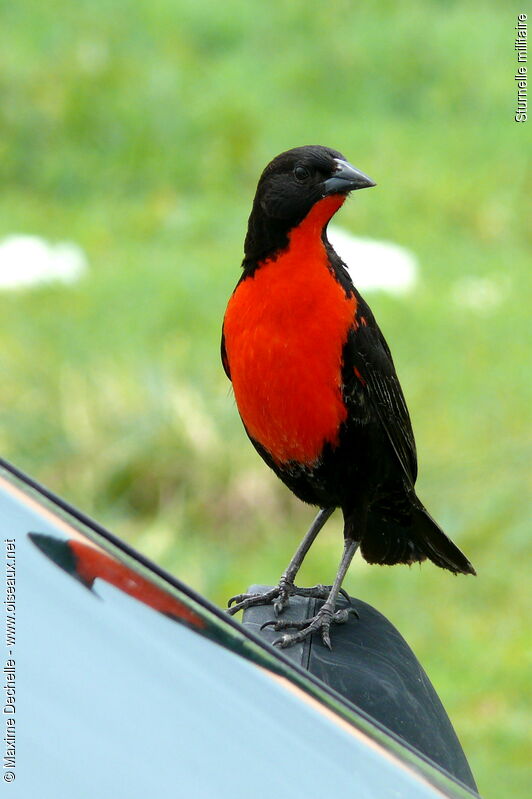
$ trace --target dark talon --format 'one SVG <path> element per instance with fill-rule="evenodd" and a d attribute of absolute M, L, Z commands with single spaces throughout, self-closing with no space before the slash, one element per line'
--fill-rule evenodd
<path fill-rule="evenodd" d="M 273 644 L 282 648 L 286 648 L 304 640 L 315 632 L 319 632 L 322 642 L 327 648 L 332 649 L 330 627 L 332 623 L 342 624 L 347 622 L 350 615 L 360 618 L 358 612 L 352 607 L 351 598 L 343 588 L 340 592 L 349 605 L 334 612 L 326 602 L 314 617 L 292 622 L 278 619 L 272 619 L 262 624 L 260 630 L 270 628 L 275 631 L 291 629 L 296 631 L 282 636 L 276 639 Z M 289 603 L 289 597 L 295 595 L 318 598 L 328 598 L 333 587 L 320 584 L 309 588 L 300 588 L 282 578 L 278 586 L 263 593 L 239 594 L 232 596 L 228 601 L 227 613 L 232 616 L 239 612 L 253 606 L 271 604 L 277 618 Z"/>
<path fill-rule="evenodd" d="M 342 609 L 335 613 L 333 618 L 335 623 L 342 624 L 347 622 L 350 614 L 348 609 Z"/>
<path fill-rule="evenodd" d="M 286 648 L 291 645 L 292 641 L 291 640 L 292 636 L 284 635 L 277 639 L 273 642 L 273 646 L 278 646 L 281 648 Z"/>
<path fill-rule="evenodd" d="M 273 589 L 264 593 L 242 594 L 232 597 L 228 602 L 228 607 L 225 611 L 230 615 L 234 615 L 241 610 L 244 610 L 255 605 L 268 604 L 276 595 L 278 589 Z M 230 605 L 233 601 L 237 603 L 232 606 Z"/>
<path fill-rule="evenodd" d="M 232 616 L 234 615 L 242 609 L 241 604 L 240 602 L 232 607 L 228 607 L 225 611 L 228 615 Z"/>
<path fill-rule="evenodd" d="M 233 596 L 229 599 L 227 605 L 229 609 L 234 602 L 239 604 L 249 598 L 253 597 L 261 596 L 261 594 L 245 594 L 241 593 Z"/>
<path fill-rule="evenodd" d="M 307 618 L 299 621 L 275 620 L 265 623 L 272 626 L 275 631 L 279 631 L 292 628 L 298 630 L 302 630 L 309 626 L 314 621 L 315 617 Z"/>
<path fill-rule="evenodd" d="M 331 623 L 342 624 L 347 622 L 350 615 L 358 616 L 356 609 L 351 607 L 338 610 L 334 612 L 325 604 L 314 617 L 298 621 L 288 621 L 274 620 L 264 623 L 261 628 L 271 627 L 276 631 L 292 628 L 298 632 L 286 634 L 275 640 L 273 644 L 282 648 L 286 648 L 303 641 L 312 634 L 319 632 L 323 645 L 332 650 L 330 631 Z"/>
<path fill-rule="evenodd" d="M 352 605 L 351 598 L 345 589 L 341 588 L 340 589 L 340 594 L 345 598 L 349 605 Z"/>

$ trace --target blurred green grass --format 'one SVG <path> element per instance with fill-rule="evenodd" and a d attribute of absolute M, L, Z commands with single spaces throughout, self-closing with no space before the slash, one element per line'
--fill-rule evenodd
<path fill-rule="evenodd" d="M 490 2 L 414 2 L 403 8 L 385 0 L 358 9 L 348 2 L 249 4 L 235 0 L 217 6 L 200 0 L 77 2 L 23 0 L 0 11 L 0 235 L 19 232 L 77 241 L 89 255 L 90 275 L 77 285 L 1 294 L 0 444 L 3 455 L 93 515 L 218 603 L 255 581 L 275 583 L 311 516 L 267 471 L 245 439 L 218 357 L 220 323 L 228 296 L 238 277 L 246 222 L 257 176 L 267 161 L 282 149 L 304 143 L 324 143 L 339 149 L 377 180 L 379 188 L 346 204 L 339 222 L 362 235 L 392 240 L 414 249 L 421 261 L 422 281 L 407 300 L 378 294 L 368 297 L 392 348 L 412 414 L 420 455 L 420 496 L 477 567 L 478 579 L 455 578 L 433 567 L 382 569 L 358 562 L 351 568 L 345 587 L 387 614 L 414 648 L 449 710 L 485 798 L 528 796 L 528 596 L 527 417 L 531 399 L 525 365 L 528 353 L 530 174 L 525 145 L 528 126 L 515 124 L 513 25 L 521 7 Z M 340 552 L 341 530 L 337 519 L 321 536 L 303 569 L 302 582 L 331 580 Z M 501 302 L 474 311 L 455 302 L 457 281 L 465 277 L 489 279 L 501 293 Z"/>

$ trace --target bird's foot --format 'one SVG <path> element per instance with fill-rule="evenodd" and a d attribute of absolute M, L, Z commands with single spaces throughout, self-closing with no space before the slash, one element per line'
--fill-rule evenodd
<path fill-rule="evenodd" d="M 333 587 L 320 584 L 316 585 L 308 588 L 301 588 L 294 586 L 293 594 L 305 597 L 308 597 L 327 600 Z M 351 600 L 349 594 L 342 588 L 340 588 L 339 592 L 346 600 L 351 605 Z"/>
<path fill-rule="evenodd" d="M 286 648 L 302 641 L 314 633 L 319 632 L 324 645 L 331 649 L 330 630 L 331 624 L 342 624 L 347 622 L 350 615 L 358 616 L 357 611 L 351 607 L 335 611 L 326 602 L 319 610 L 314 617 L 298 621 L 292 621 L 272 620 L 262 625 L 261 629 L 270 626 L 276 631 L 280 631 L 292 628 L 299 631 L 295 633 L 286 634 L 275 640 L 273 644 L 282 648 Z"/>
<path fill-rule="evenodd" d="M 288 578 L 283 575 L 281 578 L 278 586 L 263 593 L 253 593 L 241 594 L 231 597 L 228 601 L 228 607 L 227 612 L 231 615 L 253 606 L 272 603 L 275 611 L 276 615 L 280 614 L 288 604 L 290 596 L 306 589 L 300 589 Z"/>
<path fill-rule="evenodd" d="M 226 611 L 229 615 L 234 615 L 238 612 L 253 606 L 271 603 L 279 597 L 280 590 L 278 586 L 263 593 L 244 593 L 232 596 L 228 601 L 228 607 Z"/>
<path fill-rule="evenodd" d="M 332 587 L 319 584 L 315 586 L 307 588 L 298 587 L 288 579 L 282 576 L 278 586 L 263 593 L 246 593 L 233 596 L 228 601 L 228 607 L 227 611 L 230 615 L 234 615 L 239 611 L 253 606 L 272 603 L 277 616 L 281 614 L 288 604 L 290 596 L 300 596 L 321 599 L 327 599 Z M 350 604 L 350 597 L 342 588 L 341 593 Z"/>

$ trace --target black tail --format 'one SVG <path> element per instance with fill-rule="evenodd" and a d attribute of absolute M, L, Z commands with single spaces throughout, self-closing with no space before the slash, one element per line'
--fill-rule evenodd
<path fill-rule="evenodd" d="M 449 570 L 454 573 L 476 574 L 474 567 L 460 550 L 446 535 L 416 498 L 415 504 L 410 502 L 409 514 L 400 514 L 399 518 L 391 518 L 389 513 L 383 514 L 378 507 L 372 508 L 368 515 L 367 526 L 361 542 L 361 553 L 368 563 L 389 564 L 404 563 L 411 564 L 428 558 L 438 566 Z"/>
<path fill-rule="evenodd" d="M 425 555 L 437 565 L 453 572 L 476 575 L 474 567 L 462 552 L 442 530 L 422 505 L 414 508 L 413 527 L 417 545 Z"/>

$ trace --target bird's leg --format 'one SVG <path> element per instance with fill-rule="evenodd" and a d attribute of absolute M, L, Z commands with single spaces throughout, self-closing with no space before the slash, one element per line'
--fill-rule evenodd
<path fill-rule="evenodd" d="M 283 648 L 288 647 L 303 640 L 313 633 L 319 631 L 324 644 L 331 650 L 330 631 L 331 623 L 345 623 L 348 619 L 350 613 L 357 615 L 353 608 L 346 608 L 334 611 L 343 580 L 359 544 L 357 540 L 346 538 L 344 542 L 344 549 L 336 577 L 333 585 L 325 602 L 314 617 L 297 622 L 283 621 L 276 620 L 265 623 L 262 627 L 271 626 L 277 631 L 293 628 L 298 629 L 297 633 L 285 634 L 273 643 Z"/>
<path fill-rule="evenodd" d="M 279 583 L 279 594 L 274 603 L 274 610 L 277 616 L 282 612 L 288 603 L 290 595 L 296 592 L 309 591 L 313 589 L 296 589 L 294 582 L 295 578 L 300 568 L 305 557 L 318 534 L 335 509 L 333 508 L 326 508 L 319 511 L 311 526 L 281 577 Z M 323 589 L 323 585 L 318 587 Z"/>
<path fill-rule="evenodd" d="M 274 602 L 274 609 L 277 615 L 286 607 L 289 597 L 294 594 L 311 595 L 325 598 L 328 594 L 328 589 L 324 586 L 315 586 L 314 588 L 304 589 L 297 588 L 294 584 L 295 577 L 300 568 L 302 563 L 312 544 L 320 531 L 333 512 L 335 507 L 328 507 L 320 510 L 307 533 L 296 551 L 288 566 L 281 576 L 278 586 L 264 593 L 246 594 L 235 595 L 229 599 L 227 612 L 232 615 L 251 606 Z M 313 594 L 307 593 L 313 591 L 320 592 Z"/>

